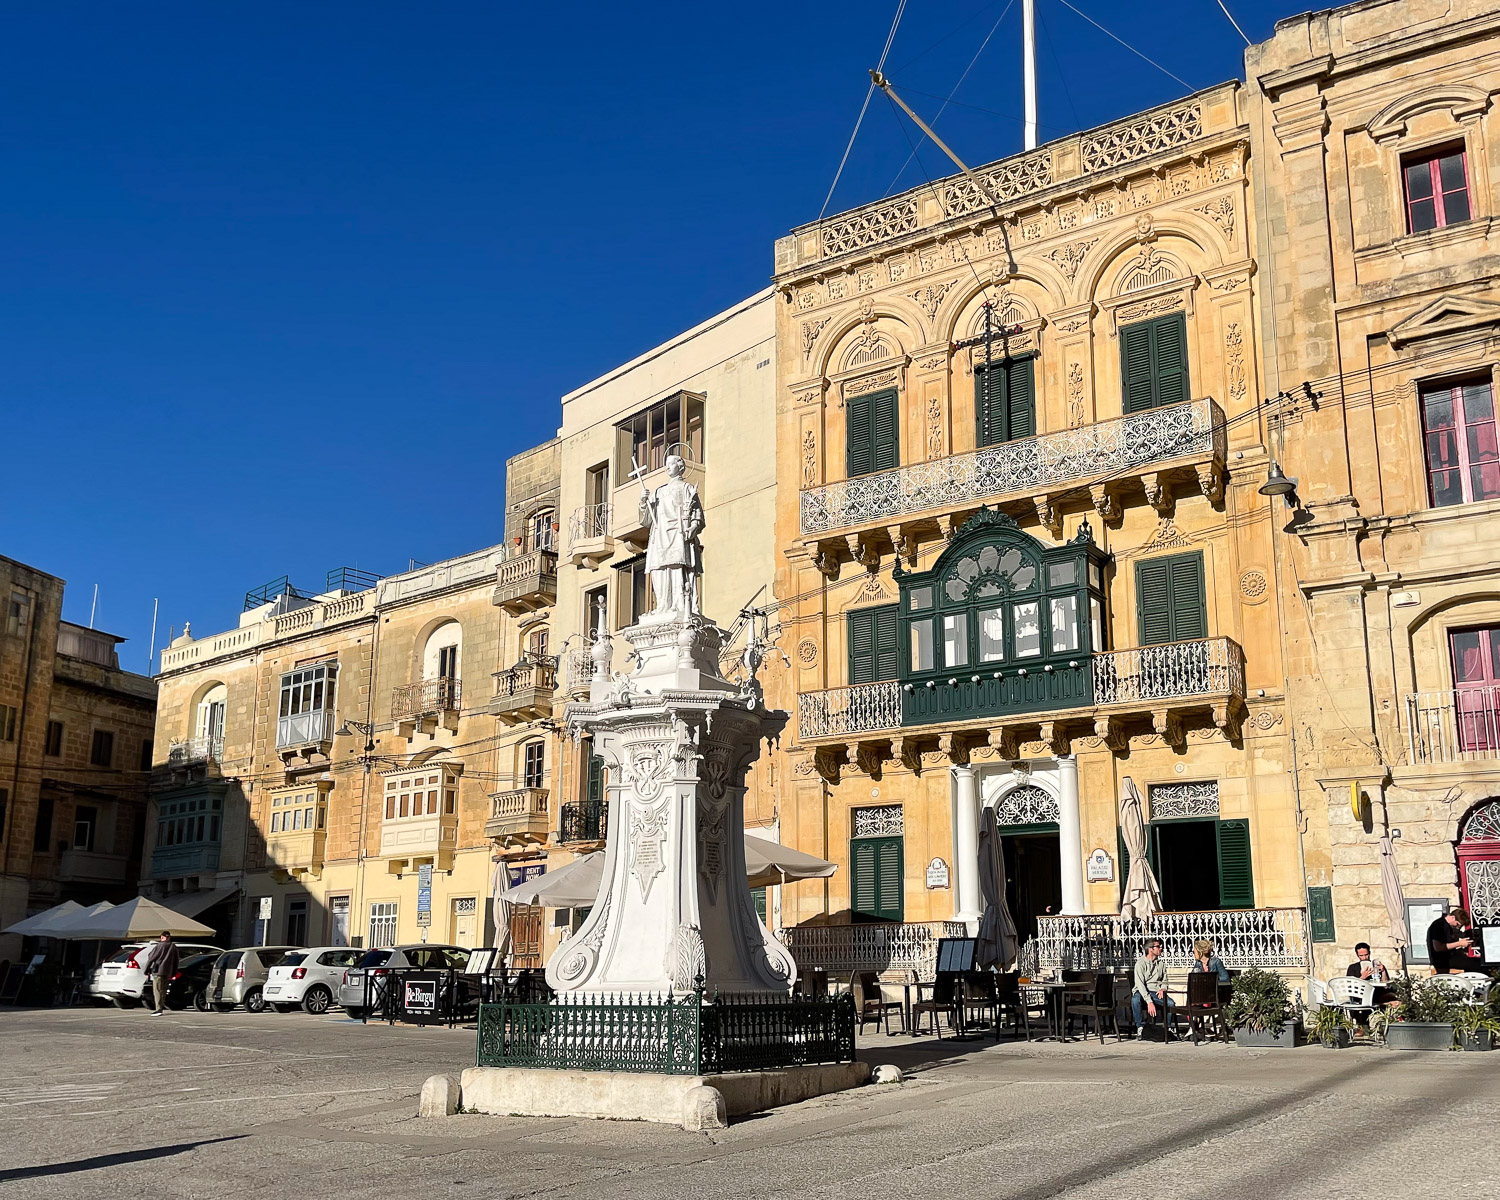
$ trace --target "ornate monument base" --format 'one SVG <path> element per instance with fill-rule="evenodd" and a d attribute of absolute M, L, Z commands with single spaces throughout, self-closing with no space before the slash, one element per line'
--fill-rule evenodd
<path fill-rule="evenodd" d="M 788 716 L 766 710 L 753 671 L 742 686 L 723 679 L 717 659 L 725 636 L 717 626 L 695 614 L 683 618 L 651 619 L 623 631 L 636 665 L 632 673 L 608 674 L 612 646 L 607 635 L 595 645 L 595 670 L 588 702 L 569 705 L 566 718 L 574 737 L 588 736 L 608 770 L 609 833 L 600 893 L 586 921 L 547 963 L 546 980 L 558 993 L 600 996 L 619 993 L 685 993 L 700 985 L 710 993 L 787 993 L 796 976 L 793 958 L 758 918 L 747 882 L 742 834 L 745 774 L 759 754 L 762 740 L 778 735 Z"/>

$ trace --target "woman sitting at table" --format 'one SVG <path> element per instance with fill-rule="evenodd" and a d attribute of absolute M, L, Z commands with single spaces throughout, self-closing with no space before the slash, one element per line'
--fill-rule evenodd
<path fill-rule="evenodd" d="M 1219 983 L 1226 983 L 1230 981 L 1228 973 L 1221 959 L 1216 955 L 1213 942 L 1206 939 L 1200 939 L 1194 942 L 1194 959 L 1189 973 L 1214 973 Z"/>

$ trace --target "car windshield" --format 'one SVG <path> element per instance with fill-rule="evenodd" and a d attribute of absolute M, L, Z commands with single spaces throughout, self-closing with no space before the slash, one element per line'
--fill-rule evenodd
<path fill-rule="evenodd" d="M 109 963 L 125 963 L 143 947 L 138 946 L 125 946 L 105 961 Z"/>
<path fill-rule="evenodd" d="M 240 963 L 243 957 L 243 951 L 230 951 L 222 955 L 218 961 L 217 966 L 225 970 L 237 967 Z"/>
<path fill-rule="evenodd" d="M 281 949 L 260 948 L 255 952 L 263 967 L 268 968 L 278 965 L 285 961 L 288 952 Z"/>
<path fill-rule="evenodd" d="M 301 964 L 306 960 L 307 956 L 305 952 L 288 953 L 275 964 L 280 967 L 292 967 Z"/>
<path fill-rule="evenodd" d="M 387 949 L 372 949 L 365 954 L 356 965 L 360 968 L 371 968 L 380 966 L 386 963 L 391 956 L 391 951 Z"/>

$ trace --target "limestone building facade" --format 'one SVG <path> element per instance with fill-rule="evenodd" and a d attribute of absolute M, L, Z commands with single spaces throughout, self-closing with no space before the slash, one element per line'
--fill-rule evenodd
<path fill-rule="evenodd" d="M 1319 968 L 1340 971 L 1356 941 L 1367 940 L 1394 966 L 1398 960 L 1380 887 L 1382 837 L 1388 835 L 1412 919 L 1417 962 L 1430 908 L 1465 902 L 1481 923 L 1500 923 L 1500 465 L 1496 439 L 1495 384 L 1500 362 L 1500 111 L 1500 8 L 1490 0 L 1371 0 L 1281 21 L 1271 39 L 1246 53 L 1261 242 L 1260 325 L 1270 393 L 1293 392 L 1268 431 L 1273 451 L 1297 485 L 1276 519 L 1299 791 L 1307 819 L 1306 868 L 1310 894 L 1330 898 Z"/>
<path fill-rule="evenodd" d="M 776 243 L 779 600 L 794 671 L 797 724 L 781 795 L 785 841 L 841 864 L 827 883 L 784 889 L 783 922 L 801 963 L 922 968 L 936 937 L 972 926 L 982 911 L 977 833 L 992 815 L 1002 843 L 1016 921 L 1045 958 L 1095 918 L 1117 913 L 1126 864 L 1118 814 L 1127 776 L 1145 799 L 1147 851 L 1163 884 L 1169 957 L 1185 964 L 1193 936 L 1213 936 L 1233 964 L 1307 967 L 1306 915 L 1274 581 L 1272 504 L 1258 492 L 1268 469 L 1251 163 L 1252 117 L 1245 88 L 1231 83 L 794 230 Z"/>
<path fill-rule="evenodd" d="M 61 619 L 65 582 L 60 578 L 0 556 L 0 828 L 0 929 L 69 899 L 85 905 L 104 900 L 118 903 L 132 896 L 140 860 L 153 746 L 157 688 L 150 677 L 120 669 L 117 647 L 124 639 Z M 20 937 L 0 935 L 0 959 L 14 959 L 21 951 Z"/>

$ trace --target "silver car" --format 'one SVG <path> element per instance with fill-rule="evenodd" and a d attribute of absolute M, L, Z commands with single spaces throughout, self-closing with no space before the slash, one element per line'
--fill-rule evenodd
<path fill-rule="evenodd" d="M 469 950 L 455 946 L 427 944 L 415 944 L 386 949 L 367 950 L 357 964 L 344 972 L 338 1000 L 350 1018 L 361 1019 L 373 1015 L 383 1007 L 387 974 L 391 969 L 408 967 L 434 971 L 462 970 L 468 960 Z"/>
<path fill-rule="evenodd" d="M 242 1002 L 247 1011 L 257 1013 L 265 1009 L 264 987 L 271 967 L 279 963 L 286 954 L 302 948 L 287 946 L 257 946 L 233 949 L 222 954 L 215 964 L 207 990 L 208 1000 L 218 1012 L 229 1012 Z"/>

